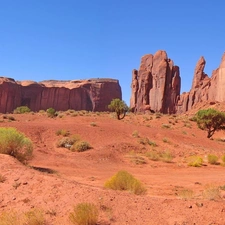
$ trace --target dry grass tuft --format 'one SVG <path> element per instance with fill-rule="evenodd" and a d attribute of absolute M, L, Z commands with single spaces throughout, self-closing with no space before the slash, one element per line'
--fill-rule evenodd
<path fill-rule="evenodd" d="M 201 157 L 197 156 L 192 156 L 188 158 L 188 166 L 197 167 L 201 167 L 203 163 L 203 159 Z"/>
<path fill-rule="evenodd" d="M 81 203 L 74 207 L 73 212 L 70 213 L 69 218 L 72 223 L 78 225 L 96 225 L 98 220 L 98 215 L 99 215 L 97 207 L 94 204 L 90 203 Z"/>
<path fill-rule="evenodd" d="M 220 187 L 219 189 L 219 187 L 214 185 L 215 184 L 210 184 L 206 185 L 206 186 L 203 192 L 203 197 L 210 200 L 217 200 L 221 199 Z"/>

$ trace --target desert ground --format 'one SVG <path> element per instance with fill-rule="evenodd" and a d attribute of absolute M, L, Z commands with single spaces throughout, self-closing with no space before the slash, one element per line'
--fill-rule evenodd
<path fill-rule="evenodd" d="M 206 131 L 200 130 L 192 119 L 194 112 L 183 115 L 139 114 L 128 113 L 123 120 L 117 120 L 113 113 L 105 113 L 68 110 L 60 113 L 57 117 L 51 118 L 44 112 L 20 114 L 0 114 L 0 127 L 14 127 L 25 134 L 33 143 L 33 156 L 26 166 L 11 156 L 0 154 L 0 175 L 5 178 L 0 184 L 0 212 L 15 212 L 19 214 L 34 209 L 39 209 L 43 211 L 46 221 L 46 225 L 70 225 L 69 214 L 78 203 L 89 202 L 97 206 L 99 212 L 98 225 L 105 225 L 201 225 L 225 225 L 225 168 L 221 159 L 225 152 L 225 131 L 216 132 L 212 139 L 207 138 Z M 109 190 L 104 187 L 104 183 L 120 170 L 126 170 L 145 185 L 147 192 L 141 195 L 136 195 L 128 191 Z M 83 152 L 73 152 L 66 148 L 56 146 L 62 135 L 57 135 L 57 131 L 64 129 L 71 135 L 79 135 L 81 139 L 88 142 L 92 148 Z M 190 156 L 199 156 L 203 158 L 203 165 L 199 167 L 189 166 Z M 216 165 L 209 164 L 207 157 L 210 153 L 220 157 Z M 161 155 L 153 161 L 152 155 Z M 10 117 L 16 119 L 11 121 Z"/>

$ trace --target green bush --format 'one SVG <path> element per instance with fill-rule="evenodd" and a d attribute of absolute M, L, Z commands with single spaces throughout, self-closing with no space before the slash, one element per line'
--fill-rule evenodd
<path fill-rule="evenodd" d="M 29 107 L 27 106 L 21 106 L 19 107 L 18 107 L 12 112 L 16 114 L 21 114 L 30 112 L 31 111 Z"/>
<path fill-rule="evenodd" d="M 31 158 L 32 154 L 33 148 L 32 142 L 22 133 L 21 133 L 14 128 L 2 128 L 4 127 L 0 128 L 0 153 L 3 154 L 7 154 L 12 156 L 18 159 L 20 162 L 25 163 L 26 163 L 27 160 Z"/>
<path fill-rule="evenodd" d="M 74 207 L 73 212 L 70 213 L 69 217 L 70 221 L 74 224 L 81 225 L 96 225 L 98 221 L 98 215 L 99 215 L 97 207 L 94 204 L 90 203 L 79 203 Z"/>
<path fill-rule="evenodd" d="M 50 117 L 52 118 L 56 116 L 56 110 L 53 108 L 49 108 L 46 110 L 48 117 Z"/>
<path fill-rule="evenodd" d="M 126 190 L 138 195 L 146 193 L 146 189 L 143 184 L 132 175 L 126 171 L 122 171 L 124 170 L 120 171 L 109 179 L 105 184 L 104 186 L 107 188 L 115 190 L 122 190 L 120 191 Z"/>
<path fill-rule="evenodd" d="M 208 158 L 208 162 L 213 165 L 219 164 L 218 163 L 218 157 L 216 155 L 210 154 L 206 157 Z"/>
<path fill-rule="evenodd" d="M 70 149 L 72 151 L 82 152 L 87 150 L 91 148 L 90 144 L 88 142 L 84 141 L 78 141 L 74 143 Z"/>

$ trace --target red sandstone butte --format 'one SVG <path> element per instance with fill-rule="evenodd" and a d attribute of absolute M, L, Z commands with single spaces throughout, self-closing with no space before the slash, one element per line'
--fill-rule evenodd
<path fill-rule="evenodd" d="M 141 58 L 141 64 L 139 70 L 133 70 L 132 75 L 132 85 L 131 83 L 132 92 L 130 102 L 130 106 L 132 111 L 136 112 L 140 111 L 151 110 L 156 112 L 167 113 L 176 113 L 176 103 L 178 98 L 180 94 L 181 80 L 179 72 L 179 67 L 174 65 L 173 61 L 167 57 L 167 52 L 160 50 L 155 53 L 155 55 L 150 54 L 146 55 Z"/>
<path fill-rule="evenodd" d="M 29 81 L 16 81 L 12 78 L 0 77 L 0 113 L 12 112 L 16 107 L 23 106 L 27 106 L 33 111 L 45 110 L 51 107 L 57 110 L 65 110 L 72 109 L 77 110 L 100 111 L 107 111 L 107 107 L 111 100 L 115 98 L 122 99 L 122 94 L 120 85 L 118 80 L 112 79 L 102 79 L 104 78 L 96 79 L 82 80 L 60 81 L 52 80 L 39 82 Z"/>
<path fill-rule="evenodd" d="M 194 74 L 193 80 L 192 87 L 190 91 L 186 93 L 184 93 L 180 96 L 176 106 L 176 112 L 179 113 L 183 113 L 191 109 L 197 105 L 198 103 L 205 102 L 225 102 L 225 52 L 222 57 L 221 63 L 218 69 L 214 70 L 210 79 L 204 72 L 204 69 L 206 62 L 204 58 L 205 57 L 201 57 L 197 63 Z"/>

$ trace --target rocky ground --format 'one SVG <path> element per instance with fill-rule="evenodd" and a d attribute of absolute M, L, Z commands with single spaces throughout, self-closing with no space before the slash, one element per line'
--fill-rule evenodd
<path fill-rule="evenodd" d="M 215 134 L 212 140 L 206 138 L 206 132 L 198 129 L 195 122 L 190 121 L 191 115 L 170 115 L 150 114 L 140 115 L 128 114 L 124 119 L 119 121 L 114 118 L 112 114 L 104 113 L 95 113 L 66 111 L 61 113 L 57 118 L 50 118 L 44 113 L 32 113 L 24 114 L 0 115 L 0 127 L 15 127 L 31 139 L 34 145 L 33 157 L 26 166 L 9 156 L 0 154 L 0 175 L 5 178 L 0 183 L 0 212 L 16 212 L 20 214 L 33 209 L 42 209 L 47 225 L 70 225 L 69 215 L 75 205 L 84 202 L 90 202 L 96 205 L 99 211 L 99 219 L 98 224 L 104 225 L 109 224 L 121 225 L 125 224 L 150 225 L 162 225 L 225 224 L 225 170 L 221 158 L 225 153 L 225 133 L 221 131 Z M 115 191 L 104 188 L 105 181 L 120 170 L 125 170 L 132 174 L 138 179 L 143 182 L 148 192 L 144 195 L 137 195 L 124 191 Z M 72 152 L 65 148 L 57 148 L 57 141 L 63 137 L 55 133 L 63 129 L 69 131 L 70 135 L 79 135 L 81 139 L 90 143 L 93 149 L 83 152 Z M 203 166 L 199 167 L 188 166 L 188 159 L 195 154 L 203 158 Z M 219 158 L 219 164 L 211 165 L 207 159 L 208 154 L 216 154 Z M 152 152 L 163 155 L 158 161 L 154 161 L 149 158 Z M 9 120 L 10 116 L 14 117 L 15 121 Z"/>

